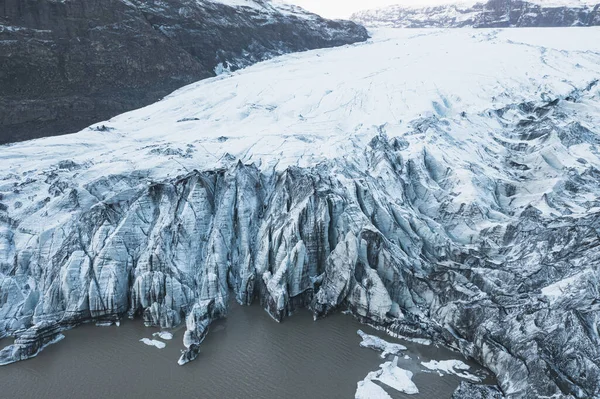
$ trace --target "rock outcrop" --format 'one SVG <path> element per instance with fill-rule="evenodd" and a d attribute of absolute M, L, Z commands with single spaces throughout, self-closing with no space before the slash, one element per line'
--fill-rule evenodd
<path fill-rule="evenodd" d="M 209 0 L 65 0 L 1 0 L 0 5 L 0 144 L 41 137 L 75 132 L 91 124 L 154 102 L 182 86 L 226 70 L 234 70 L 281 54 L 317 48 L 337 46 L 366 40 L 368 36 L 364 28 L 351 22 L 326 20 L 299 8 L 261 0 L 232 3 Z"/>
<path fill-rule="evenodd" d="M 557 27 L 596 26 L 600 25 L 600 4 L 591 4 L 590 2 L 566 1 L 562 4 L 558 2 L 511 0 L 490 0 L 486 2 L 473 3 L 467 2 L 425 7 L 396 5 L 378 9 L 362 11 L 354 14 L 351 19 L 368 27 L 421 28 L 457 28 L 464 27 L 487 28 L 518 27 Z"/>

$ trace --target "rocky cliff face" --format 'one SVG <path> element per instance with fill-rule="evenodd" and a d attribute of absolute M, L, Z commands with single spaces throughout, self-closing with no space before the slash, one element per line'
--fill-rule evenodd
<path fill-rule="evenodd" d="M 154 102 L 183 85 L 215 75 L 221 69 L 235 69 L 288 52 L 340 45 L 367 40 L 365 29 L 351 22 L 326 20 L 292 6 L 276 5 L 266 0 L 230 2 L 211 0 L 130 0 L 0 0 L 0 144 L 45 136 L 75 132 L 93 123 Z"/>
<path fill-rule="evenodd" d="M 485 28 L 508 27 L 552 27 L 595 26 L 600 25 L 600 4 L 579 0 L 560 2 L 508 0 L 490 0 L 474 4 L 459 2 L 453 4 L 428 7 L 420 7 L 392 6 L 385 8 L 365 11 L 354 14 L 351 19 L 368 27 L 421 28 L 449 28 L 466 27 Z"/>
<path fill-rule="evenodd" d="M 142 318 L 146 324 L 168 328 L 186 323 L 181 365 L 196 358 L 212 321 L 226 315 L 230 297 L 245 305 L 258 300 L 275 320 L 281 321 L 302 306 L 311 309 L 316 319 L 346 308 L 362 320 L 402 336 L 426 338 L 458 350 L 494 372 L 502 394 L 489 387 L 461 386 L 456 397 L 587 398 L 600 396 L 599 280 L 600 244 L 600 94 L 597 77 L 600 72 L 600 43 L 585 42 L 590 31 L 547 29 L 542 30 L 385 32 L 367 44 L 286 56 L 233 73 L 188 86 L 156 104 L 95 125 L 78 134 L 4 146 L 0 152 L 0 337 L 17 339 L 0 352 L 0 365 L 35 356 L 42 347 L 61 338 L 60 331 L 85 322 L 115 322 L 126 316 Z"/>

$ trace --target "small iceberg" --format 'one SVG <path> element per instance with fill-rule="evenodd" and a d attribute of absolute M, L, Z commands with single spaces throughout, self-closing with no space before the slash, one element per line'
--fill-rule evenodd
<path fill-rule="evenodd" d="M 158 337 L 164 340 L 172 340 L 173 338 L 173 334 L 169 332 L 165 331 L 161 331 L 153 334 L 154 337 Z"/>
<path fill-rule="evenodd" d="M 146 338 L 144 338 L 139 341 L 149 346 L 153 346 L 159 349 L 162 349 L 166 347 L 166 344 L 160 341 Z"/>
<path fill-rule="evenodd" d="M 381 365 L 380 371 L 375 373 L 380 374 L 375 379 L 390 387 L 407 394 L 416 394 L 420 392 L 412 380 L 413 373 L 407 370 L 397 367 L 398 359 L 396 355 L 393 361 L 387 362 Z"/>
<path fill-rule="evenodd" d="M 470 380 L 476 382 L 480 382 L 484 379 L 480 377 L 467 372 L 470 368 L 470 366 L 459 360 L 449 360 L 437 361 L 433 360 L 429 362 L 420 362 L 426 368 L 433 371 L 437 371 L 440 376 L 443 376 L 442 372 L 449 374 L 453 374 L 459 377 Z"/>
<path fill-rule="evenodd" d="M 355 399 L 392 399 L 390 395 L 380 386 L 374 383 L 369 379 L 366 378 L 358 383 L 358 386 L 355 395 Z"/>
<path fill-rule="evenodd" d="M 398 367 L 398 358 L 396 355 L 393 360 L 380 365 L 380 370 L 369 373 L 365 378 L 357 384 L 357 389 L 355 395 L 355 399 L 362 399 L 370 398 L 380 399 L 378 398 L 386 399 L 391 397 L 382 388 L 372 381 L 378 381 L 400 392 L 408 394 L 418 394 L 419 390 L 412 380 L 413 373 Z"/>
<path fill-rule="evenodd" d="M 398 355 L 402 351 L 407 349 L 405 346 L 398 344 L 388 342 L 376 336 L 367 334 L 362 331 L 363 330 L 358 330 L 358 335 L 362 337 L 362 341 L 360 344 L 361 347 L 370 348 L 376 350 L 381 351 L 381 358 L 384 358 L 388 355 Z"/>

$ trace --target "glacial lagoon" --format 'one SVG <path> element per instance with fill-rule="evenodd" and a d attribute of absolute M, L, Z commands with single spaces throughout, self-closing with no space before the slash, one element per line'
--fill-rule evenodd
<path fill-rule="evenodd" d="M 180 353 L 184 328 L 174 331 L 172 341 L 152 336 L 158 329 L 144 327 L 140 320 L 124 321 L 120 326 L 101 327 L 87 325 L 65 332 L 66 339 L 46 348 L 38 357 L 0 368 L 0 383 L 3 398 L 110 398 L 125 397 L 154 398 L 260 398 L 264 399 L 297 398 L 354 398 L 358 382 L 384 362 L 377 351 L 359 346 L 362 338 L 356 333 L 359 329 L 394 343 L 399 343 L 407 347 L 398 359 L 398 366 L 414 373 L 413 380 L 420 394 L 407 395 L 384 386 L 391 398 L 449 398 L 461 380 L 458 376 L 428 371 L 421 363 L 433 360 L 459 359 L 471 365 L 471 372 L 482 373 L 475 364 L 466 361 L 458 354 L 444 348 L 421 345 L 396 339 L 359 323 L 349 315 L 335 314 L 315 322 L 308 311 L 302 311 L 278 324 L 258 306 L 243 307 L 236 304 L 232 306 L 229 317 L 213 324 L 197 360 L 182 367 L 176 363 Z M 144 338 L 155 339 L 167 344 L 162 350 L 139 341 Z M 9 344 L 6 338 L 0 342 L 0 347 Z"/>

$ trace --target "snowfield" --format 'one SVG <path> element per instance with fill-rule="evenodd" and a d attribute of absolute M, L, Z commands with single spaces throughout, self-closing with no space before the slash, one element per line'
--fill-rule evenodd
<path fill-rule="evenodd" d="M 382 129 L 390 136 L 403 136 L 417 119 L 432 117 L 454 119 L 464 112 L 469 116 L 520 102 L 549 100 L 568 96 L 574 89 L 584 87 L 599 76 L 598 58 L 600 29 L 574 28 L 567 31 L 559 29 L 485 30 L 376 30 L 368 43 L 288 55 L 250 67 L 233 74 L 205 80 L 178 90 L 160 102 L 95 125 L 77 134 L 33 141 L 2 147 L 0 171 L 4 175 L 48 169 L 61 160 L 69 159 L 89 166 L 77 179 L 85 182 L 97 176 L 133 171 L 149 171 L 153 179 L 160 179 L 180 175 L 192 170 L 213 169 L 236 161 L 253 162 L 263 170 L 282 170 L 292 165 L 307 167 L 323 160 L 359 151 Z M 412 153 L 422 151 L 424 145 L 418 137 L 407 137 Z M 472 132 L 465 128 L 457 138 L 463 142 Z M 458 149 L 455 158 L 464 161 L 463 152 Z"/>
<path fill-rule="evenodd" d="M 75 134 L 0 146 L 0 337 L 16 336 L 15 344 L 0 350 L 0 365 L 32 357 L 64 330 L 86 321 L 115 322 L 127 315 L 167 330 L 186 323 L 181 365 L 195 359 L 212 321 L 226 315 L 230 292 L 242 305 L 258 300 L 274 319 L 281 320 L 300 307 L 309 307 L 317 319 L 342 308 L 391 334 L 448 345 L 493 371 L 503 394 L 510 398 L 553 397 L 600 397 L 599 279 L 600 249 L 600 28 L 473 30 L 377 30 L 368 43 L 288 55 L 184 87 L 156 104 L 104 121 Z M 357 398 L 379 390 L 371 380 L 378 379 L 407 393 L 416 393 L 408 374 L 389 361 L 377 375 L 360 383 Z M 395 353 L 400 350 L 369 339 L 367 344 Z"/>

